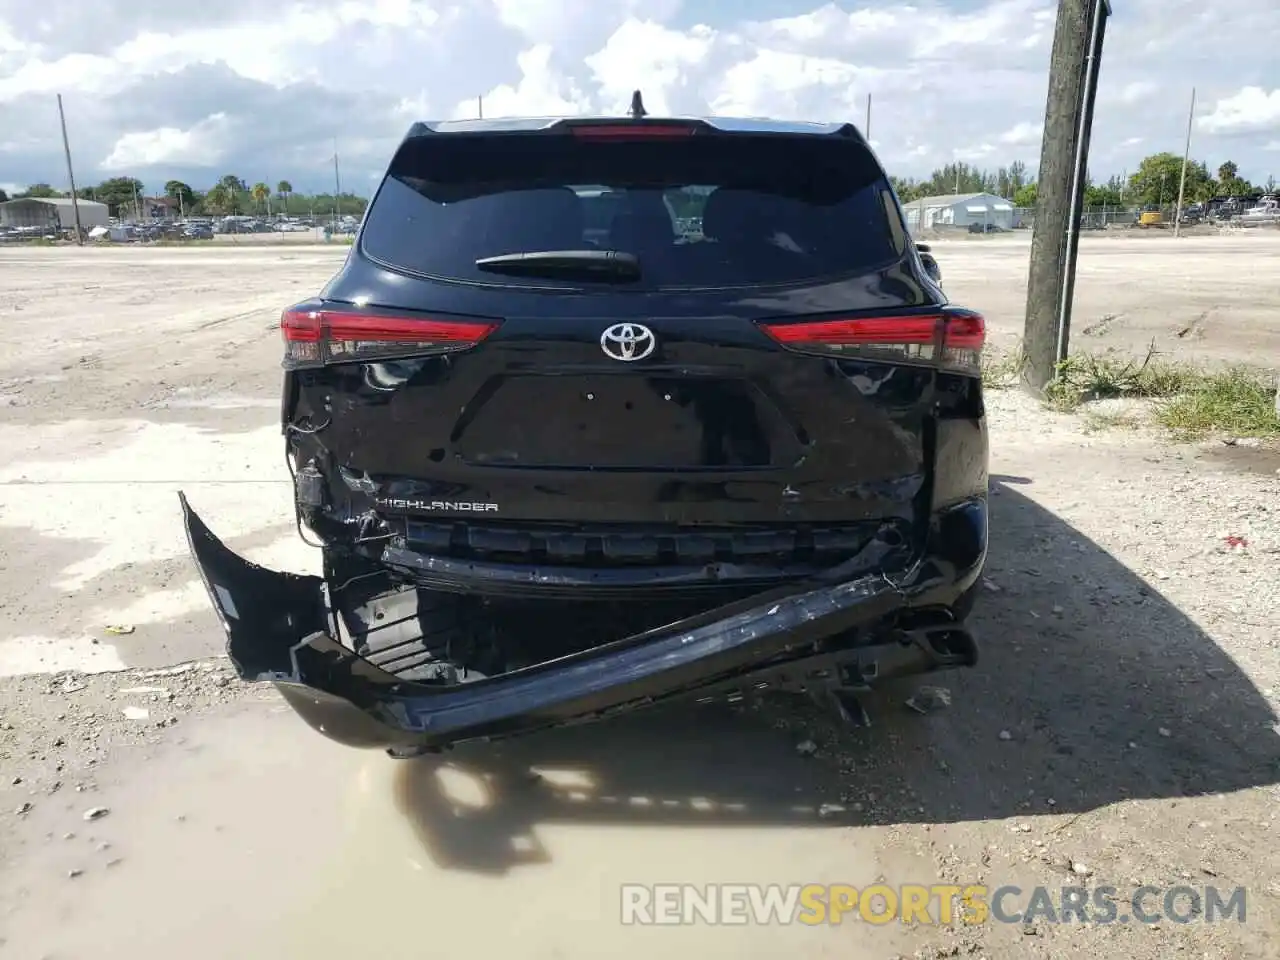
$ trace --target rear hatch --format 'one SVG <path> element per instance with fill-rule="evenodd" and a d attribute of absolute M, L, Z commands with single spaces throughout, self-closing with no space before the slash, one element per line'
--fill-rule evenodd
<path fill-rule="evenodd" d="M 824 537 L 858 539 L 869 522 L 914 523 L 927 503 L 932 437 L 930 413 L 939 365 L 963 368 L 973 360 L 974 330 L 962 314 L 949 315 L 906 236 L 898 203 L 878 162 L 856 132 L 795 134 L 725 131 L 709 124 L 559 124 L 538 131 L 426 133 L 402 144 L 369 210 L 348 262 L 319 298 L 286 313 L 286 414 L 299 462 L 313 460 L 328 480 L 327 502 L 350 514 L 366 506 L 426 547 L 489 543 L 498 555 L 584 558 L 593 548 L 581 531 L 598 532 L 610 556 L 655 561 L 673 528 L 729 530 L 739 547 L 755 536 L 761 553 L 811 550 Z"/>

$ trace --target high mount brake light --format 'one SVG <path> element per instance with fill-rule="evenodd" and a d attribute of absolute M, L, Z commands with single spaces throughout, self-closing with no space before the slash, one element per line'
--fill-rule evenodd
<path fill-rule="evenodd" d="M 671 139 L 687 137 L 695 133 L 695 127 L 682 125 L 654 125 L 638 123 L 612 125 L 578 125 L 570 128 L 575 137 L 586 139 Z"/>
<path fill-rule="evenodd" d="M 289 367 L 319 366 L 328 363 L 372 361 L 408 355 L 431 355 L 456 352 L 473 347 L 492 333 L 500 325 L 494 321 L 448 320 L 352 310 L 314 309 L 301 306 L 283 311 L 280 324 L 285 346 L 285 365 Z"/>
<path fill-rule="evenodd" d="M 905 361 L 933 365 L 976 375 L 980 370 L 980 358 L 985 339 L 985 322 L 982 316 L 971 311 L 950 308 L 934 314 L 842 318 L 811 321 L 764 323 L 760 327 L 781 346 L 798 351 L 844 357 L 900 362 Z"/>

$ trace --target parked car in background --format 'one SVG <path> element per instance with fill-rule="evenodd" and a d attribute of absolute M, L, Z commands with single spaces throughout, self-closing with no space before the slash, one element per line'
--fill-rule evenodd
<path fill-rule="evenodd" d="M 1195 225 L 1201 223 L 1204 219 L 1205 215 L 1204 206 L 1198 203 L 1193 203 L 1184 208 L 1179 216 L 1179 222 L 1184 225 Z"/>

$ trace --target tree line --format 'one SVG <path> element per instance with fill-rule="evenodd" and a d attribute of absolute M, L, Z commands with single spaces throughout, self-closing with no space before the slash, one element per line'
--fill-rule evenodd
<path fill-rule="evenodd" d="M 895 189 L 904 205 L 925 197 L 971 193 L 986 193 L 1009 199 L 1016 207 L 1033 208 L 1037 202 L 1037 185 L 1021 161 L 993 170 L 981 169 L 962 162 L 947 164 L 923 180 L 892 178 Z M 1164 205 L 1176 203 L 1182 171 L 1182 157 L 1164 151 L 1144 158 L 1135 172 L 1126 176 L 1113 176 L 1103 183 L 1087 180 L 1085 203 L 1086 207 Z M 1277 185 L 1273 176 L 1264 184 L 1256 185 L 1241 177 L 1236 163 L 1228 160 L 1219 166 L 1214 177 L 1202 161 L 1190 161 L 1187 166 L 1184 203 L 1203 202 L 1218 197 L 1248 197 L 1275 192 Z"/>
<path fill-rule="evenodd" d="M 281 214 L 311 216 L 362 215 L 368 200 L 345 192 L 335 200 L 334 195 L 297 193 L 286 179 L 278 182 L 273 188 L 263 181 L 250 185 L 236 175 L 225 175 L 203 192 L 179 180 L 167 181 L 163 195 L 179 203 L 186 215 Z M 1037 204 L 1037 186 L 1025 163 L 1017 161 L 990 171 L 962 162 L 948 163 L 923 180 L 892 177 L 893 185 L 904 205 L 925 197 L 971 193 L 987 193 L 1007 198 L 1017 207 L 1031 208 Z M 1165 205 L 1176 203 L 1182 171 L 1182 157 L 1165 151 L 1142 159 L 1136 171 L 1126 176 L 1113 176 L 1101 184 L 1088 179 L 1084 203 L 1087 207 Z M 1220 165 L 1213 176 L 1204 162 L 1192 161 L 1187 166 L 1184 202 L 1202 202 L 1217 197 L 1249 197 L 1277 191 L 1276 179 L 1270 176 L 1264 185 L 1256 185 L 1239 176 L 1238 165 L 1229 160 Z M 141 180 L 120 176 L 77 190 L 79 198 L 106 203 L 113 215 L 128 215 L 145 195 Z M 15 194 L 12 198 L 68 196 L 41 182 Z M 0 189 L 0 203 L 10 198 Z"/>
<path fill-rule="evenodd" d="M 249 184 L 238 176 L 227 174 L 206 190 L 200 191 L 179 180 L 169 180 L 164 186 L 163 196 L 178 203 L 180 211 L 189 216 L 260 215 L 330 216 L 336 211 L 341 215 L 363 215 L 367 199 L 345 192 L 335 199 L 334 194 L 309 194 L 296 192 L 289 181 L 281 180 L 273 188 L 264 182 Z M 78 199 L 97 201 L 107 205 L 111 215 L 123 217 L 134 215 L 138 205 L 142 208 L 145 219 L 147 199 L 142 181 L 128 177 L 108 178 L 95 186 L 78 187 Z M 69 192 L 56 190 L 47 183 L 36 183 L 10 197 L 0 190 L 0 202 L 10 199 L 69 197 Z"/>

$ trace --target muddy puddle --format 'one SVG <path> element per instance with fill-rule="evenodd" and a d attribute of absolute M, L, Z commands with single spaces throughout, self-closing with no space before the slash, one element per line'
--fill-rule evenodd
<path fill-rule="evenodd" d="M 898 932 L 869 926 L 727 925 L 634 926 L 621 923 L 622 884 L 833 882 L 869 885 L 881 871 L 872 853 L 874 831 L 853 828 L 820 804 L 833 801 L 822 764 L 800 757 L 785 736 L 746 719 L 704 710 L 655 714 L 518 741 L 499 751 L 471 750 L 448 760 L 399 761 L 331 745 L 273 703 L 241 707 L 236 714 L 191 723 L 184 742 L 110 764 L 93 792 L 61 791 L 31 813 L 16 861 L 0 880 L 0 956 L 55 960 L 224 960 L 228 958 L 409 958 L 462 956 L 540 958 L 689 956 L 721 958 L 893 955 Z M 83 812 L 98 805 L 111 813 L 87 823 Z"/>

